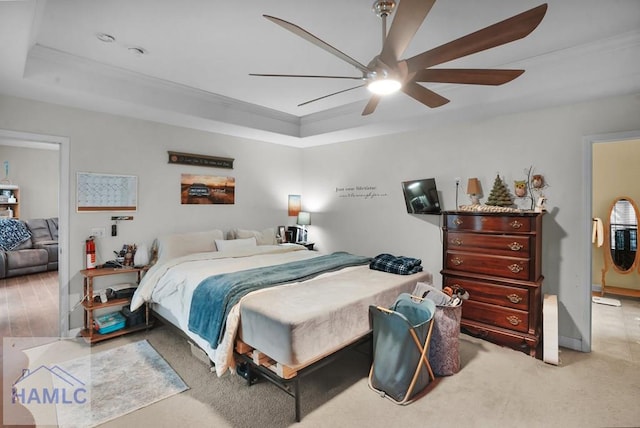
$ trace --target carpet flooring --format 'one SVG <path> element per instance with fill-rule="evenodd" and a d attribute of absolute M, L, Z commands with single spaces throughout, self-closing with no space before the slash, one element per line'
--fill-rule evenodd
<path fill-rule="evenodd" d="M 207 366 L 192 356 L 185 340 L 166 327 L 160 327 L 136 336 L 146 337 L 188 384 L 189 390 L 105 424 L 103 428 L 141 426 L 168 427 L 181 426 L 204 427 L 307 427 L 362 426 L 387 428 L 392 426 L 470 427 L 627 427 L 640 425 L 640 407 L 636 404 L 640 393 L 640 365 L 636 362 L 615 358 L 603 353 L 581 353 L 561 348 L 559 366 L 552 366 L 521 353 L 462 334 L 460 338 L 462 369 L 458 374 L 437 379 L 412 403 L 406 406 L 396 405 L 367 388 L 368 357 L 358 352 L 352 352 L 306 377 L 301 384 L 302 398 L 302 422 L 294 423 L 293 399 L 268 382 L 261 382 L 249 388 L 239 376 L 216 377 Z"/>
<path fill-rule="evenodd" d="M 342 427 L 361 426 L 386 428 L 393 426 L 465 427 L 640 427 L 640 407 L 637 402 L 640 392 L 640 315 L 637 301 L 629 303 L 625 300 L 620 308 L 594 304 L 594 340 L 592 353 L 580 353 L 560 347 L 560 366 L 553 366 L 531 358 L 527 355 L 462 334 L 460 338 L 461 371 L 453 376 L 438 378 L 409 405 L 399 406 L 379 396 L 367 387 L 368 358 L 357 352 L 350 353 L 306 377 L 302 383 L 302 422 L 294 423 L 293 399 L 269 383 L 263 381 L 249 388 L 239 376 L 216 377 L 208 367 L 192 355 L 186 340 L 165 326 L 95 344 L 91 351 L 97 352 L 146 338 L 189 386 L 188 390 L 103 424 L 101 428 L 128 427 L 174 427 L 179 426 L 202 427 Z M 604 330 L 610 318 L 622 322 Z"/>
<path fill-rule="evenodd" d="M 36 423 L 46 425 L 57 422 L 59 427 L 94 427 L 184 391 L 189 388 L 171 367 L 145 339 L 97 352 L 95 348 L 89 348 L 80 340 L 62 340 L 24 351 L 29 360 L 29 370 L 16 385 L 22 393 L 22 404 L 36 416 Z M 54 397 L 55 404 L 45 403 L 43 396 Z M 74 354 L 81 354 L 78 358 L 60 360 Z"/>

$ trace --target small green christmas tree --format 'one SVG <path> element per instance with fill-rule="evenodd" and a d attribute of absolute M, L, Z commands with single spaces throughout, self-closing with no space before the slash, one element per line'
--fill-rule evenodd
<path fill-rule="evenodd" d="M 486 204 L 487 205 L 505 207 L 513 206 L 513 200 L 507 188 L 501 178 L 497 175 L 494 181 L 493 187 L 489 195 Z"/>

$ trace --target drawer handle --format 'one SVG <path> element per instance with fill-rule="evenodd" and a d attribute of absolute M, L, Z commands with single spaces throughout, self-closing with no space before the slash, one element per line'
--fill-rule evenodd
<path fill-rule="evenodd" d="M 506 318 L 511 325 L 516 326 L 518 325 L 523 321 L 514 315 L 510 315 L 512 316 L 506 317 Z"/>
<path fill-rule="evenodd" d="M 508 224 L 513 228 L 516 229 L 520 229 L 523 225 L 524 224 L 518 221 L 519 220 L 515 220 Z"/>
<path fill-rule="evenodd" d="M 463 259 L 456 257 L 455 257 L 451 259 L 452 264 L 456 265 L 457 266 L 461 266 L 459 265 L 463 264 Z"/>
<path fill-rule="evenodd" d="M 515 304 L 520 303 L 523 299 L 523 298 L 514 293 L 511 294 L 506 296 L 506 297 L 510 302 Z"/>
<path fill-rule="evenodd" d="M 518 264 L 514 264 L 516 263 L 509 265 L 508 268 L 512 273 L 518 273 L 525 269 L 524 268 Z"/>
<path fill-rule="evenodd" d="M 453 222 L 455 225 L 460 226 L 463 222 L 463 220 L 458 217 L 454 219 Z"/>
<path fill-rule="evenodd" d="M 460 246 L 463 244 L 463 241 L 457 238 L 453 239 L 450 242 L 455 245 Z"/>
<path fill-rule="evenodd" d="M 525 246 L 515 241 L 511 243 L 507 246 L 513 251 L 519 251 Z"/>

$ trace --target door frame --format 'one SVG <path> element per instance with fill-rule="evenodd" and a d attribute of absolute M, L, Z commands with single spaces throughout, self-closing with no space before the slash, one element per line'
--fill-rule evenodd
<path fill-rule="evenodd" d="M 59 148 L 59 178 L 58 201 L 59 234 L 58 241 L 58 254 L 59 260 L 58 267 L 59 289 L 59 315 L 58 332 L 61 337 L 68 337 L 70 331 L 69 316 L 70 312 L 69 301 L 70 292 L 69 271 L 69 223 L 70 215 L 69 211 L 70 183 L 70 138 L 58 136 L 0 129 L 0 139 L 5 139 L 22 142 L 26 145 L 33 142 L 43 144 L 57 144 Z"/>
<path fill-rule="evenodd" d="M 593 181 L 593 145 L 599 143 L 612 143 L 630 140 L 640 139 L 640 130 L 634 130 L 630 131 L 590 135 L 583 137 L 583 158 L 584 162 L 583 167 L 584 185 L 583 204 L 583 224 L 584 236 L 591 236 L 592 232 L 592 221 L 593 209 L 592 205 Z M 592 273 L 592 258 L 593 246 L 590 241 L 584 248 L 583 255 L 588 272 L 585 278 L 588 278 L 588 287 L 583 287 L 586 291 L 584 297 L 585 307 L 590 308 L 586 312 L 588 319 L 588 335 L 582 339 L 582 352 L 591 352 L 592 334 L 592 286 L 593 282 Z"/>

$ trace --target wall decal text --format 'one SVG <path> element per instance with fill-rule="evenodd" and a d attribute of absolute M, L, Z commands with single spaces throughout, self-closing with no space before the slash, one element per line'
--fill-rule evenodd
<path fill-rule="evenodd" d="M 353 186 L 335 187 L 335 192 L 339 198 L 353 198 L 368 199 L 372 199 L 380 197 L 386 197 L 389 195 L 387 193 L 379 191 L 376 186 L 366 185 L 368 186 Z"/>

